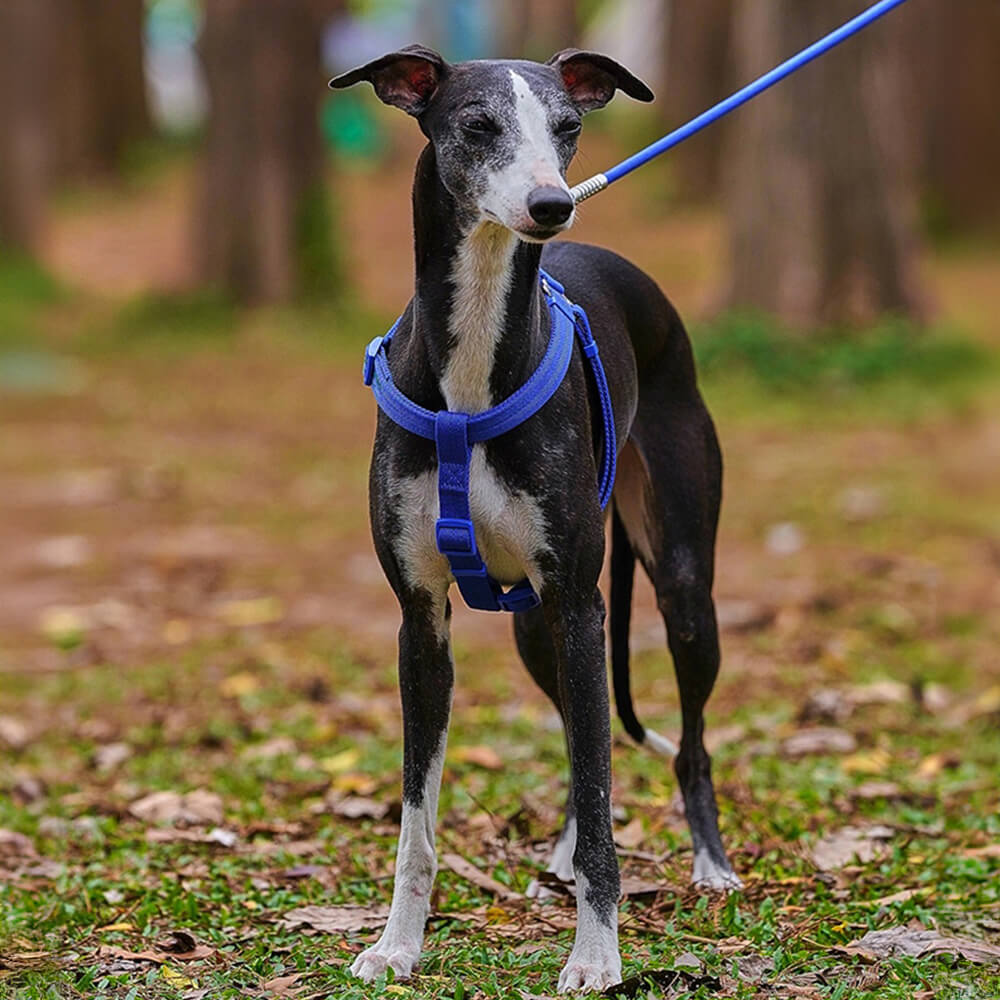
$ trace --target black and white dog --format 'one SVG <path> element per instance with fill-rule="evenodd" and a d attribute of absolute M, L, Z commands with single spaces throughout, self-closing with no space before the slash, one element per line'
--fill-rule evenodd
<path fill-rule="evenodd" d="M 721 489 L 721 460 L 714 428 L 697 389 L 690 342 L 675 311 L 650 277 L 603 248 L 547 241 L 571 226 L 576 211 L 564 175 L 577 147 L 582 114 L 604 106 L 618 89 L 639 100 L 653 99 L 646 85 L 609 57 L 576 50 L 563 51 L 544 64 L 524 61 L 480 61 L 449 64 L 433 50 L 413 45 L 337 77 L 334 88 L 369 80 L 382 100 L 414 116 L 429 141 L 417 164 L 413 192 L 417 286 L 392 342 L 391 371 L 399 390 L 426 409 L 479 413 L 512 395 L 537 368 L 548 343 L 549 321 L 538 283 L 541 264 L 588 313 L 610 381 L 620 453 L 612 516 L 611 646 L 616 698 L 625 727 L 637 741 L 670 746 L 641 726 L 633 713 L 628 683 L 628 634 L 635 560 L 639 559 L 655 587 L 678 677 L 684 728 L 676 765 L 694 846 L 693 882 L 716 890 L 739 886 L 720 840 L 709 758 L 703 746 L 703 709 L 718 673 L 719 649 L 712 591 L 715 537 Z M 573 950 L 559 980 L 559 990 L 602 989 L 622 978 L 617 936 L 619 874 L 610 818 L 610 722 L 605 660 L 604 603 L 597 587 L 605 552 L 604 522 L 596 489 L 601 424 L 592 387 L 578 350 L 566 378 L 546 406 L 516 429 L 472 448 L 469 501 L 480 550 L 491 575 L 504 584 L 528 578 L 543 603 L 513 618 L 517 647 L 531 675 L 554 703 L 564 723 L 572 769 L 565 824 L 550 869 L 576 882 L 579 917 Z M 451 572 L 436 546 L 437 462 L 434 443 L 410 433 L 380 413 L 370 476 L 371 517 L 377 554 L 400 604 L 399 665 L 404 727 L 403 814 L 390 918 L 380 940 L 356 959 L 352 972 L 369 981 L 391 967 L 399 978 L 409 976 L 419 958 L 435 872 L 435 821 L 453 687 L 449 633 Z"/>

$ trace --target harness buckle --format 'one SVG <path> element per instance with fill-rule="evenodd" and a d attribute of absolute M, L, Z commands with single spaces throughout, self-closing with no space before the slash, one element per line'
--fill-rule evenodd
<path fill-rule="evenodd" d="M 440 553 L 447 556 L 474 556 L 478 555 L 473 523 L 470 519 L 454 518 L 439 518 L 436 523 L 435 529 L 437 549 Z"/>
<path fill-rule="evenodd" d="M 365 386 L 371 386 L 374 378 L 375 361 L 382 347 L 385 337 L 380 335 L 372 339 L 366 347 L 363 370 L 363 378 Z"/>

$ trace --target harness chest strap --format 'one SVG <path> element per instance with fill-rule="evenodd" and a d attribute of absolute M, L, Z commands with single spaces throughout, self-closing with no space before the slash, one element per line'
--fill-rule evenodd
<path fill-rule="evenodd" d="M 605 509 L 613 490 L 617 451 L 613 412 L 607 380 L 584 310 L 568 300 L 561 285 L 543 271 L 539 278 L 551 321 L 550 341 L 539 367 L 520 388 L 497 406 L 475 415 L 445 410 L 436 413 L 414 403 L 395 386 L 388 363 L 386 348 L 399 325 L 399 319 L 386 335 L 374 339 L 365 350 L 364 382 L 371 387 L 379 406 L 388 417 L 408 431 L 435 442 L 439 468 L 438 482 L 440 515 L 436 523 L 436 545 L 446 559 L 467 606 L 481 610 L 519 612 L 539 606 L 540 598 L 526 578 L 507 591 L 489 574 L 477 547 L 469 500 L 469 474 L 473 444 L 499 436 L 526 421 L 543 407 L 565 378 L 571 358 L 574 339 L 578 339 L 594 375 L 600 401 L 604 436 L 599 487 L 600 508 Z"/>

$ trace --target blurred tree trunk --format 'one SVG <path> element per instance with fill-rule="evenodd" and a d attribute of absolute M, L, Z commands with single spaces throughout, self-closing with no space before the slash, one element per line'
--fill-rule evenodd
<path fill-rule="evenodd" d="M 326 92 L 320 57 L 320 31 L 324 16 L 333 5 L 310 0 L 205 0 L 203 33 L 200 45 L 210 103 L 199 211 L 198 250 L 202 276 L 247 303 L 282 300 L 335 281 L 323 175 L 324 159 L 318 120 L 320 101 Z"/>
<path fill-rule="evenodd" d="M 56 169 L 67 175 L 90 175 L 114 172 L 120 167 L 122 154 L 128 143 L 149 134 L 151 128 L 144 75 L 143 52 L 144 0 L 117 0 L 113 3 L 94 3 L 90 0 L 55 0 L 58 12 L 50 27 L 58 46 L 58 57 L 51 70 L 58 78 Z"/>
<path fill-rule="evenodd" d="M 702 112 L 727 95 L 732 88 L 730 50 L 733 0 L 700 0 L 699 4 L 684 0 L 669 0 L 666 71 L 662 89 L 664 120 L 667 127 L 672 128 Z M 688 199 L 705 201 L 718 194 L 725 125 L 707 130 L 669 155 L 680 194 Z"/>
<path fill-rule="evenodd" d="M 513 58 L 525 58 L 543 61 L 556 52 L 563 49 L 580 45 L 581 25 L 578 10 L 578 0 L 509 0 L 500 7 L 499 17 L 501 25 L 504 53 Z"/>
<path fill-rule="evenodd" d="M 51 0 L 1 0 L 0 5 L 0 250 L 30 253 L 37 252 L 44 234 L 44 213 L 47 190 L 50 142 L 48 132 L 52 96 L 50 76 L 54 53 L 49 49 L 54 6 Z"/>
<path fill-rule="evenodd" d="M 726 149 L 726 193 L 731 232 L 731 283 L 727 297 L 730 307 L 759 307 L 797 326 L 837 323 L 863 324 L 887 312 L 914 316 L 922 310 L 915 272 L 917 244 L 915 211 L 914 138 L 906 122 L 901 17 L 897 14 L 886 19 L 744 108 L 736 115 Z M 737 0 L 734 32 L 739 78 L 751 79 L 859 12 L 857 0 Z"/>
<path fill-rule="evenodd" d="M 901 11 L 907 32 L 907 61 L 911 71 L 912 98 L 909 110 L 913 118 L 922 122 L 920 157 L 928 198 L 931 224 L 942 228 L 974 229 L 1000 224 L 1000 183 L 996 182 L 1000 163 L 1000 129 L 998 125 L 997 96 L 1000 91 L 1000 4 L 995 0 L 964 0 L 956 4 L 943 4 L 936 0 L 917 0 Z"/>

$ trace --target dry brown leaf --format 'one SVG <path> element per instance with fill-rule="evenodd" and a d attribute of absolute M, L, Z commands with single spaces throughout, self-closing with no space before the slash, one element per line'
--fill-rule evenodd
<path fill-rule="evenodd" d="M 847 774 L 858 774 L 875 775 L 883 773 L 890 767 L 891 758 L 887 751 L 880 748 L 860 751 L 849 755 L 841 760 L 841 766 Z"/>
<path fill-rule="evenodd" d="M 466 745 L 457 747 L 449 751 L 449 756 L 456 762 L 470 764 L 489 770 L 501 770 L 505 766 L 503 760 L 494 748 L 484 745 Z"/>
<path fill-rule="evenodd" d="M 913 888 L 901 890 L 886 896 L 869 901 L 865 901 L 864 905 L 880 906 L 884 906 L 907 901 L 916 897 L 928 895 L 931 890 L 927 887 L 921 888 Z"/>
<path fill-rule="evenodd" d="M 285 913 L 278 922 L 281 927 L 294 930 L 304 927 L 326 933 L 348 933 L 366 930 L 380 930 L 388 919 L 389 905 L 376 904 L 368 907 L 353 905 L 330 906 L 308 905 L 291 910 Z"/>
<path fill-rule="evenodd" d="M 856 858 L 860 863 L 866 863 L 880 856 L 886 849 L 886 841 L 894 837 L 894 832 L 891 828 L 883 826 L 860 827 L 846 826 L 820 839 L 813 847 L 811 853 L 814 864 L 820 871 L 830 871 L 843 867 Z"/>
<path fill-rule="evenodd" d="M 295 997 L 305 987 L 300 982 L 302 976 L 301 972 L 273 978 L 261 984 L 262 991 L 270 997 L 281 998 Z"/>
<path fill-rule="evenodd" d="M 18 832 L 0 828 L 0 857 L 9 856 L 25 858 L 26 857 L 37 857 L 37 852 L 31 839 L 25 835 Z"/>
<path fill-rule="evenodd" d="M 170 791 L 158 791 L 143 797 L 131 804 L 128 811 L 135 817 L 148 823 L 179 823 L 189 825 L 222 824 L 224 816 L 222 801 L 219 795 L 203 789 L 197 789 L 186 794 Z"/>
<path fill-rule="evenodd" d="M 861 938 L 842 949 L 848 954 L 855 954 L 871 959 L 887 958 L 902 955 L 918 958 L 930 955 L 948 954 L 953 955 L 975 964 L 1000 964 L 1000 947 L 966 938 L 944 936 L 933 930 L 927 930 L 915 923 L 880 931 L 870 931 Z"/>
<path fill-rule="evenodd" d="M 629 849 L 635 849 L 642 843 L 645 838 L 645 834 L 641 817 L 637 816 L 625 826 L 615 831 L 614 836 L 615 843 L 624 848 Z"/>
<path fill-rule="evenodd" d="M 368 818 L 377 820 L 386 817 L 390 810 L 389 803 L 376 801 L 370 798 L 355 796 L 349 796 L 334 802 L 331 806 L 331 811 L 336 815 L 349 819 L 357 819 Z"/>
<path fill-rule="evenodd" d="M 442 855 L 442 862 L 456 874 L 494 896 L 503 899 L 519 899 L 523 898 L 521 894 L 497 881 L 483 872 L 473 864 L 456 853 L 446 853 Z"/>
<path fill-rule="evenodd" d="M 853 797 L 860 800 L 869 801 L 880 799 L 899 799 L 905 794 L 900 786 L 894 782 L 873 780 L 862 783 L 851 792 Z"/>
<path fill-rule="evenodd" d="M 31 731 L 25 722 L 12 716 L 2 715 L 0 719 L 0 745 L 5 745 L 11 749 L 16 750 L 22 749 L 28 745 L 32 737 Z"/>
<path fill-rule="evenodd" d="M 795 759 L 811 755 L 834 754 L 848 754 L 857 750 L 857 741 L 853 734 L 846 730 L 833 727 L 813 727 L 801 729 L 784 740 L 781 745 L 781 750 L 784 756 Z"/>
<path fill-rule="evenodd" d="M 967 857 L 984 858 L 994 859 L 1000 857 L 1000 843 L 996 843 L 979 847 L 963 849 L 962 854 Z"/>

